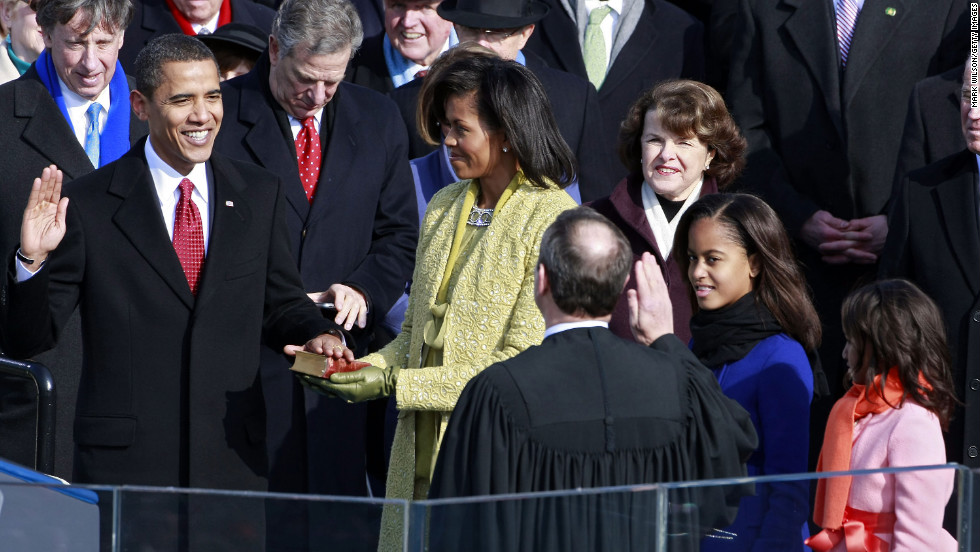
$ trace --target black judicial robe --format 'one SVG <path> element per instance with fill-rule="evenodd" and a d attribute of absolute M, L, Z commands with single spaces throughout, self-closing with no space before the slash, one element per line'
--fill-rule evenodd
<path fill-rule="evenodd" d="M 578 328 L 556 334 L 512 359 L 493 365 L 470 381 L 456 405 L 441 446 L 429 499 L 641 484 L 744 476 L 746 460 L 758 443 L 748 412 L 723 394 L 714 377 L 674 335 L 663 336 L 649 348 L 625 341 L 603 328 Z M 543 497 L 431 509 L 430 542 L 433 549 L 500 550 L 607 550 L 652 549 L 657 528 L 656 492 L 596 494 L 581 493 L 568 497 Z M 746 490 L 714 487 L 695 491 L 679 490 L 670 491 L 671 522 L 696 524 L 701 531 L 724 526 L 733 519 L 739 494 Z"/>

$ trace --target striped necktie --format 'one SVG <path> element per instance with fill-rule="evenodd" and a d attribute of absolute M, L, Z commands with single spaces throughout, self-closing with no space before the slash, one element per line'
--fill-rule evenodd
<path fill-rule="evenodd" d="M 836 13 L 837 35 L 841 58 L 841 67 L 844 68 L 847 64 L 848 53 L 859 13 L 859 10 L 854 0 L 839 0 L 837 6 Z"/>

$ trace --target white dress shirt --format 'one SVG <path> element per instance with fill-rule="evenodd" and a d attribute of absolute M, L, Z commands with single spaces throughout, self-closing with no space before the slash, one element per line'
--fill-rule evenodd
<path fill-rule="evenodd" d="M 185 177 L 164 162 L 157 154 L 148 137 L 144 150 L 152 180 L 159 200 L 159 207 L 171 241 L 173 237 L 176 209 L 180 196 L 179 185 L 183 178 L 187 178 L 194 184 L 194 190 L 192 194 L 192 200 L 198 208 L 201 217 L 206 255 L 208 250 L 210 225 L 209 220 L 210 212 L 208 207 L 209 195 L 206 166 L 203 162 L 195 165 L 189 174 Z"/>
<path fill-rule="evenodd" d="M 303 121 L 294 117 L 291 115 L 287 115 L 289 120 L 291 130 L 294 142 L 303 126 Z M 314 125 L 316 128 L 319 135 L 321 131 L 321 121 L 323 109 L 323 108 L 314 113 Z"/>
<path fill-rule="evenodd" d="M 212 19 L 207 22 L 203 24 L 191 23 L 191 27 L 196 34 L 200 34 L 201 28 L 206 28 L 209 34 L 215 32 L 218 26 L 218 21 L 220 14 L 220 9 Z"/>
<path fill-rule="evenodd" d="M 68 113 L 69 117 L 76 139 L 84 149 L 88 125 L 88 120 L 86 113 L 90 105 L 94 102 L 98 102 L 103 108 L 100 113 L 98 127 L 100 134 L 104 128 L 107 118 L 107 113 L 110 106 L 110 93 L 108 85 L 94 100 L 87 100 L 69 89 L 59 77 L 58 82 Z"/>

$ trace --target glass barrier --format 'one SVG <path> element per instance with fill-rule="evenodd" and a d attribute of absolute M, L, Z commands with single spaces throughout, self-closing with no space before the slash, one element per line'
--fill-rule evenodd
<path fill-rule="evenodd" d="M 557 550 L 651 550 L 661 552 L 681 552 L 743 550 L 810 551 L 802 541 L 820 530 L 812 522 L 811 495 L 819 480 L 838 481 L 849 489 L 848 479 L 864 492 L 848 515 L 850 521 L 863 520 L 868 540 L 892 541 L 890 526 L 918 534 L 921 544 L 910 549 L 949 550 L 941 545 L 944 541 L 956 550 L 976 551 L 980 509 L 976 495 L 978 473 L 953 464 L 941 466 L 868 470 L 830 474 L 801 474 L 557 492 L 421 501 L 411 503 L 413 525 L 408 541 L 410 551 L 486 550 L 529 551 Z M 895 488 L 922 489 L 908 515 L 899 519 L 867 513 L 895 507 Z M 924 508 L 930 495 L 943 497 L 952 492 L 948 508 Z M 932 528 L 929 534 L 921 535 L 923 526 Z M 948 533 L 940 528 L 945 516 Z"/>
<path fill-rule="evenodd" d="M 806 550 L 801 541 L 818 530 L 811 525 L 810 494 L 819 480 L 832 481 L 851 476 L 851 482 L 870 490 L 864 500 L 889 504 L 895 496 L 886 489 L 907 486 L 942 496 L 950 489 L 953 493 L 945 513 L 949 537 L 938 532 L 925 537 L 929 550 L 940 550 L 942 539 L 958 538 L 958 551 L 980 550 L 980 472 L 951 464 L 941 466 L 779 476 L 407 502 L 394 500 L 167 488 L 70 486 L 23 483 L 0 478 L 0 549 L 7 551 L 68 551 L 151 552 L 194 550 L 211 551 L 375 551 L 379 541 L 382 513 L 404 529 L 393 548 L 414 552 L 451 550 L 528 551 L 566 550 L 687 552 L 721 550 Z M 908 519 L 920 524 L 943 518 L 942 508 L 920 508 Z M 879 515 L 878 525 L 907 525 L 907 518 L 890 521 Z M 888 531 L 870 531 L 871 535 L 889 541 Z"/>

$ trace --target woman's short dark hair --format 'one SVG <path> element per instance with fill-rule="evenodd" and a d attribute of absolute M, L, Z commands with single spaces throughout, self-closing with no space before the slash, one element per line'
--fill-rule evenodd
<path fill-rule="evenodd" d="M 442 138 L 440 125 L 446 121 L 446 103 L 451 98 L 473 95 L 473 101 L 481 122 L 489 129 L 503 131 L 526 177 L 537 186 L 546 187 L 549 180 L 564 188 L 576 178 L 576 165 L 574 156 L 560 134 L 547 96 L 540 82 L 533 73 L 520 64 L 470 49 L 459 45 L 434 63 L 434 68 L 427 76 L 420 92 L 417 117 L 420 135 L 431 144 L 439 144 Z"/>
<path fill-rule="evenodd" d="M 695 136 L 716 154 L 710 167 L 704 174 L 715 178 L 719 188 L 726 186 L 736 179 L 745 165 L 744 154 L 746 143 L 719 93 L 709 85 L 691 80 L 670 80 L 661 83 L 645 92 L 633 103 L 621 125 L 619 139 L 619 152 L 621 161 L 631 174 L 642 175 L 641 146 L 645 117 L 648 111 L 655 110 L 659 113 L 664 128 L 680 137 Z"/>
<path fill-rule="evenodd" d="M 675 235 L 673 254 L 682 274 L 687 275 L 690 266 L 689 251 L 689 230 L 697 220 L 710 219 L 718 223 L 724 230 L 730 240 L 743 248 L 748 256 L 756 255 L 759 270 L 754 287 L 756 301 L 765 305 L 777 320 L 785 333 L 797 341 L 809 352 L 816 351 L 821 341 L 822 328 L 804 277 L 783 224 L 773 209 L 762 200 L 752 195 L 722 193 L 702 196 L 681 216 Z M 687 287 L 695 312 L 698 308 L 692 286 Z"/>
<path fill-rule="evenodd" d="M 913 397 L 915 402 L 935 413 L 939 419 L 943 429 L 947 429 L 957 400 L 954 391 L 943 319 L 934 301 L 912 283 L 900 278 L 874 282 L 855 290 L 844 299 L 841 316 L 844 333 L 860 359 L 867 359 L 866 380 L 854 382 L 870 386 L 875 376 L 882 375 L 881 386 L 885 385 L 886 374 L 895 366 L 905 393 L 902 399 Z M 921 374 L 927 385 L 922 385 L 918 379 Z"/>

